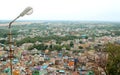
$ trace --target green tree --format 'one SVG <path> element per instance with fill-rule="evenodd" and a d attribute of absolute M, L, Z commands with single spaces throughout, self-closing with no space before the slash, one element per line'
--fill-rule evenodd
<path fill-rule="evenodd" d="M 57 50 L 58 51 L 62 50 L 62 46 L 58 45 L 54 45 L 53 50 Z"/>
<path fill-rule="evenodd" d="M 47 48 L 47 46 L 43 44 L 36 45 L 34 44 L 33 46 L 28 48 L 28 50 L 31 50 L 35 48 L 38 50 L 46 50 Z"/>
<path fill-rule="evenodd" d="M 71 40 L 70 45 L 71 48 L 72 46 L 73 48 L 74 44 Z"/>
<path fill-rule="evenodd" d="M 106 44 L 106 49 L 108 53 L 108 60 L 106 68 L 108 73 L 108 75 L 120 75 L 120 53 L 119 55 L 120 51 L 120 45 L 116 44 L 108 44 L 107 46 Z"/>
<path fill-rule="evenodd" d="M 81 46 L 79 46 L 79 49 L 83 49 L 83 47 Z"/>

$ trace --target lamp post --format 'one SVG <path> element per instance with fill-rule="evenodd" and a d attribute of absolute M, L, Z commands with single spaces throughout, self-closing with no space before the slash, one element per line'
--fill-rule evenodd
<path fill-rule="evenodd" d="M 14 19 L 14 20 L 9 23 L 9 32 L 8 36 L 9 50 L 9 56 L 8 56 L 10 60 L 10 65 L 11 75 L 12 75 L 12 59 L 14 56 L 13 55 L 12 42 L 13 44 L 12 40 L 12 36 L 11 27 L 12 23 L 18 19 L 19 18 L 25 16 L 23 15 L 28 15 L 32 14 L 33 10 L 31 7 L 27 7 L 27 9 L 26 7 L 22 13 L 19 13 L 21 14 Z"/>

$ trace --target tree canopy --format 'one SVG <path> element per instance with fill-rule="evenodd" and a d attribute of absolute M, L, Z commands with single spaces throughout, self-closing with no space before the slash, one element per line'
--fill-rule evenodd
<path fill-rule="evenodd" d="M 109 57 L 108 55 L 108 60 L 106 68 L 108 73 L 108 75 L 120 75 L 120 53 L 119 55 L 120 51 L 120 45 L 116 44 L 108 44 L 106 47 L 106 49 L 108 53 Z"/>

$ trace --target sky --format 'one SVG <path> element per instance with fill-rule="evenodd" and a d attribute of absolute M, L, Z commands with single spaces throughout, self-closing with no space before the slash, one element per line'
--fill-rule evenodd
<path fill-rule="evenodd" d="M 33 9 L 33 14 L 29 15 L 30 16 L 26 15 L 23 17 L 19 18 L 19 20 L 79 20 L 98 21 L 119 21 L 120 23 L 120 0 L 0 0 L 0 20 L 12 20 L 20 14 L 26 7 L 31 6 Z"/>

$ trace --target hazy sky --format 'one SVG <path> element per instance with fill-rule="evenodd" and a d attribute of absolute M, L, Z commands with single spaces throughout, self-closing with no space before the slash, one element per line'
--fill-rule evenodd
<path fill-rule="evenodd" d="M 21 17 L 19 20 L 27 20 L 25 19 L 34 20 L 92 20 L 109 21 L 120 21 L 120 0 L 0 0 L 0 20 L 11 20 L 18 16 L 27 6 L 31 6 L 32 7 L 34 11 L 32 15 L 28 16 Z"/>

